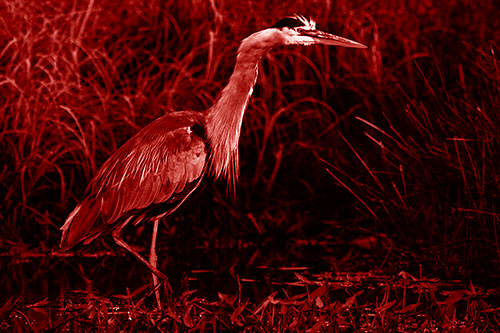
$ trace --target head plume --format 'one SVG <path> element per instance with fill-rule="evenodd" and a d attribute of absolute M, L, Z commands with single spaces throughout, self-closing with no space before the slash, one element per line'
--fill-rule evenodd
<path fill-rule="evenodd" d="M 313 30 L 316 29 L 316 23 L 314 20 L 305 18 L 304 16 L 298 14 L 294 14 L 294 15 L 286 17 L 279 21 L 274 25 L 270 28 L 285 28 L 283 27 L 289 28 L 302 27 L 309 30 Z"/>

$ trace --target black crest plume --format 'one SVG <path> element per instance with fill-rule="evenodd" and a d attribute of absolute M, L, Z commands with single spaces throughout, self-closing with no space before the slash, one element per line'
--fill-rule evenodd
<path fill-rule="evenodd" d="M 297 27 L 304 26 L 304 23 L 295 18 L 291 17 L 287 17 L 282 19 L 272 26 L 271 28 L 281 28 L 285 27 L 292 28 Z"/>
<path fill-rule="evenodd" d="M 287 17 L 286 17 L 282 19 L 272 26 L 271 28 L 278 28 L 278 29 L 286 27 L 288 28 L 303 27 L 307 28 L 308 29 L 315 29 L 316 25 L 315 21 L 306 19 L 304 16 L 300 15 L 295 15 Z"/>

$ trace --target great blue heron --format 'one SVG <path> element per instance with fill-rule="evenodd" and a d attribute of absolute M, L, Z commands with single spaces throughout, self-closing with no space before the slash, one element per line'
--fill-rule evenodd
<path fill-rule="evenodd" d="M 166 276 L 157 269 L 156 240 L 159 219 L 174 212 L 199 185 L 204 176 L 209 175 L 233 185 L 237 180 L 239 172 L 238 145 L 243 116 L 257 79 L 259 62 L 263 55 L 273 47 L 281 45 L 303 45 L 320 44 L 359 48 L 366 48 L 366 46 L 348 39 L 317 30 L 314 21 L 296 15 L 281 20 L 272 27 L 253 33 L 242 41 L 239 47 L 234 70 L 227 84 L 218 97 L 214 105 L 204 112 L 184 111 L 176 112 L 162 116 L 145 127 L 112 154 L 100 168 L 89 184 L 84 198 L 70 214 L 62 227 L 61 250 L 68 250 L 81 241 L 87 244 L 104 233 L 111 232 L 116 243 L 125 249 L 146 265 L 153 274 L 153 281 L 157 283 L 157 276 L 166 282 Z M 120 235 L 122 230 L 127 224 L 154 220 L 153 235 L 151 245 L 149 262 L 123 240 Z"/>

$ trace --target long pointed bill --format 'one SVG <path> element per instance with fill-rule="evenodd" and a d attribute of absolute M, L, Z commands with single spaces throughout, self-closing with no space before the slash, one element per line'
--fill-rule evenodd
<path fill-rule="evenodd" d="M 307 30 L 302 32 L 303 35 L 310 37 L 314 39 L 316 43 L 320 44 L 329 45 L 339 46 L 351 48 L 367 48 L 367 46 L 349 39 L 338 36 L 325 32 L 318 30 Z"/>

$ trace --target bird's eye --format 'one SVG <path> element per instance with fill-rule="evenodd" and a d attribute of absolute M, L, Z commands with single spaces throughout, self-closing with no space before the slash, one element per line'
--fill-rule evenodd
<path fill-rule="evenodd" d="M 298 28 L 295 30 L 299 33 L 303 33 L 306 31 L 302 28 Z"/>

